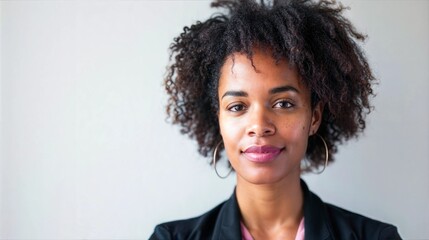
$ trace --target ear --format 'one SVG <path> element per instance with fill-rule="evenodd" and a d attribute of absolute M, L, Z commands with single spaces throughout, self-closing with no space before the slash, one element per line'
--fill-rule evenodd
<path fill-rule="evenodd" d="M 319 101 L 316 105 L 312 110 L 312 116 L 309 134 L 310 136 L 315 134 L 317 131 L 320 125 L 322 120 L 322 116 L 324 107 L 324 104 L 323 104 Z"/>

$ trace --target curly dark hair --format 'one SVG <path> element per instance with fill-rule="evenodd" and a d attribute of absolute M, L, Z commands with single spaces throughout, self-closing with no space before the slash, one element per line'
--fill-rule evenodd
<path fill-rule="evenodd" d="M 171 53 L 169 66 L 164 84 L 169 97 L 166 112 L 173 123 L 181 125 L 181 133 L 186 134 L 197 141 L 199 146 L 199 153 L 205 156 L 212 152 L 221 138 L 217 116 L 218 106 L 218 84 L 220 68 L 228 56 L 237 52 L 245 54 L 252 60 L 252 49 L 262 46 L 271 49 L 273 60 L 287 59 L 290 64 L 296 67 L 303 81 L 310 88 L 312 108 L 320 101 L 324 106 L 321 124 L 317 133 L 326 140 L 329 151 L 329 161 L 333 161 L 333 154 L 337 152 L 337 146 L 345 141 L 357 136 L 365 129 L 365 118 L 372 108 L 368 100 L 373 94 L 371 83 L 375 80 L 365 56 L 357 41 L 364 41 L 366 36 L 356 31 L 353 25 L 342 14 L 346 7 L 332 0 L 323 0 L 316 2 L 305 0 L 275 0 L 270 3 L 247 0 L 215 0 L 210 6 L 227 9 L 222 13 L 217 13 L 205 21 L 199 21 L 189 27 L 184 27 L 183 32 L 174 41 L 170 47 Z M 325 162 L 325 146 L 313 135 L 309 140 L 306 155 L 313 169 Z"/>

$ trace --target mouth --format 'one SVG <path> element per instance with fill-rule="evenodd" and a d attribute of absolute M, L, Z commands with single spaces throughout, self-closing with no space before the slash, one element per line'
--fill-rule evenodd
<path fill-rule="evenodd" d="M 284 147 L 282 148 L 266 145 L 255 145 L 257 146 L 252 146 L 248 147 L 245 151 L 243 151 L 244 156 L 249 160 L 253 162 L 260 163 L 267 163 L 273 161 L 284 149 Z"/>

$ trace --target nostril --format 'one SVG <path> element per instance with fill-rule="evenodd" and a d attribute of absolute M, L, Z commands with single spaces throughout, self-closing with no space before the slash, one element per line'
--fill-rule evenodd
<path fill-rule="evenodd" d="M 274 134 L 276 130 L 274 123 L 265 115 L 258 115 L 258 117 L 253 118 L 253 119 L 252 123 L 248 126 L 247 131 L 247 135 L 250 136 L 255 136 L 260 137 Z"/>

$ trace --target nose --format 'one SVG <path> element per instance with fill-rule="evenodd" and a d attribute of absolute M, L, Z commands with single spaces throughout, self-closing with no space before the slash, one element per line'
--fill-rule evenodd
<path fill-rule="evenodd" d="M 270 114 L 268 110 L 263 107 L 258 107 L 249 112 L 249 121 L 247 129 L 247 134 L 252 137 L 261 137 L 273 135 L 276 131 L 276 130 L 275 126 L 273 122 L 270 118 Z"/>

